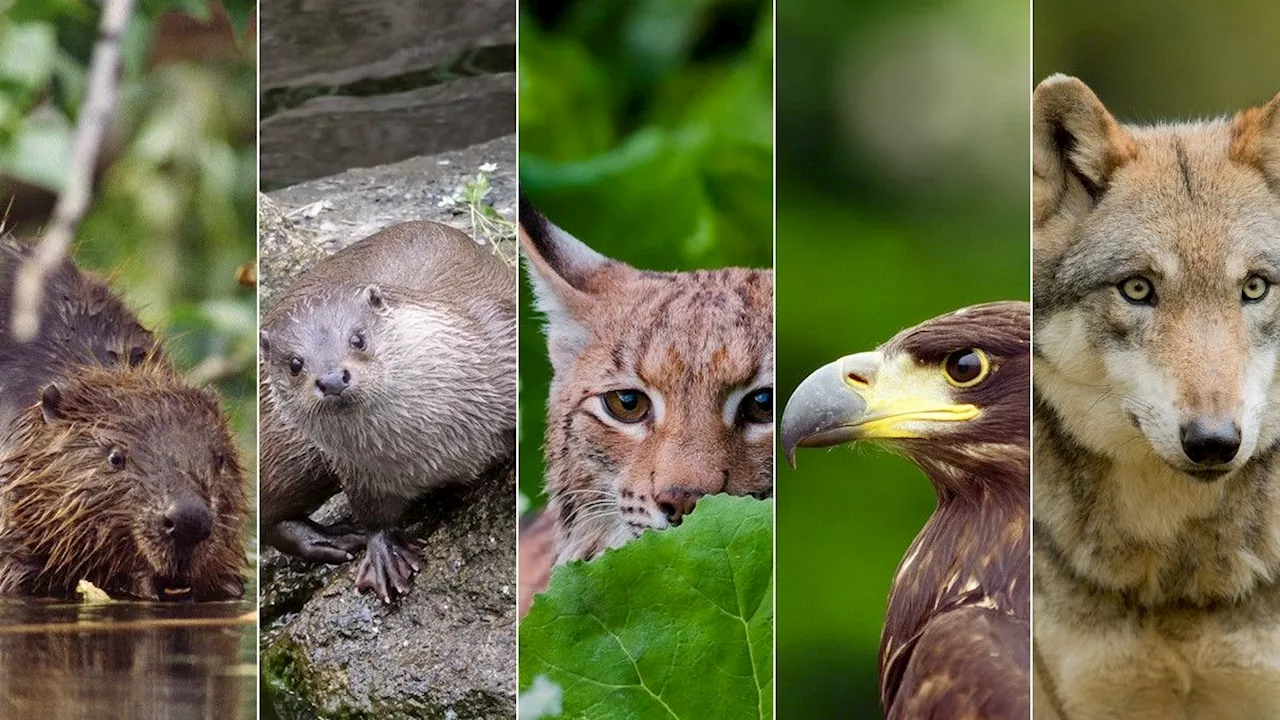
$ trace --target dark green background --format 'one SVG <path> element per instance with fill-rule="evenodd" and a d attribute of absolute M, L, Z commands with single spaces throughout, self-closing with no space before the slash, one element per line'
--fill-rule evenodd
<path fill-rule="evenodd" d="M 560 3 L 521 2 L 520 29 L 520 180 L 523 191 L 552 221 L 602 253 L 644 269 L 675 270 L 740 265 L 766 268 L 772 264 L 772 19 L 764 2 L 727 0 L 581 0 L 559 8 Z M 521 492 L 535 506 L 542 504 L 542 446 L 550 372 L 539 318 L 531 311 L 529 285 L 522 281 L 520 331 L 520 433 L 519 464 Z"/>
<path fill-rule="evenodd" d="M 972 3 L 806 0 L 778 4 L 778 238 L 778 395 L 784 402 L 807 373 L 843 355 L 873 348 L 901 329 L 956 308 L 983 301 L 1029 298 L 1029 6 L 1024 0 Z M 876 655 L 887 595 L 896 565 L 934 507 L 934 493 L 923 475 L 907 461 L 874 448 L 801 450 L 795 472 L 780 460 L 777 481 L 777 717 L 782 718 L 878 718 Z"/>

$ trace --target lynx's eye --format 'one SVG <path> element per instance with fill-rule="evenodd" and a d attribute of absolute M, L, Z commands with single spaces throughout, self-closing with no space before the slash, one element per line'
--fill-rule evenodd
<path fill-rule="evenodd" d="M 773 423 L 773 405 L 771 388 L 762 388 L 753 392 L 742 400 L 739 411 L 740 422 L 763 424 Z"/>
<path fill-rule="evenodd" d="M 604 405 L 608 413 L 614 418 L 624 423 L 637 423 L 647 418 L 651 405 L 649 397 L 641 391 L 633 389 L 626 389 L 607 392 L 602 396 Z"/>
<path fill-rule="evenodd" d="M 354 348 L 358 350 L 362 350 L 365 348 L 366 344 L 365 338 L 363 334 L 359 332 L 354 332 L 349 339 L 349 344 Z"/>
<path fill-rule="evenodd" d="M 1133 276 L 1121 282 L 1117 287 L 1124 298 L 1128 301 L 1135 304 L 1154 304 L 1154 288 L 1150 280 L 1141 276 Z"/>
<path fill-rule="evenodd" d="M 977 349 L 970 348 L 949 353 L 944 359 L 942 365 L 942 370 L 946 379 L 951 385 L 961 388 L 971 387 L 978 384 L 986 378 L 990 370 L 990 363 L 985 353 Z"/>
<path fill-rule="evenodd" d="M 1246 281 L 1242 289 L 1242 300 L 1245 302 L 1257 302 L 1265 298 L 1269 291 L 1270 282 L 1258 275 L 1251 275 Z"/>
<path fill-rule="evenodd" d="M 304 366 L 303 360 L 300 357 L 294 356 L 290 358 L 289 364 L 290 370 L 293 375 L 298 375 L 302 370 Z"/>
<path fill-rule="evenodd" d="M 107 459 L 108 466 L 111 471 L 117 471 L 123 468 L 126 462 L 126 456 L 122 449 L 118 447 L 114 447 L 108 452 Z"/>

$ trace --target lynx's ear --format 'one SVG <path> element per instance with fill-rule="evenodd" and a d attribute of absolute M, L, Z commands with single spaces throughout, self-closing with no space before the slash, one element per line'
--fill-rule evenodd
<path fill-rule="evenodd" d="M 519 237 L 522 255 L 536 296 L 538 309 L 545 314 L 550 359 L 557 372 L 573 361 L 585 346 L 587 331 L 578 319 L 589 316 L 593 302 L 590 286 L 592 274 L 614 263 L 553 224 L 537 210 L 522 192 L 519 199 Z"/>
<path fill-rule="evenodd" d="M 1232 126 L 1233 136 L 1229 154 L 1232 160 L 1255 166 L 1264 174 L 1272 188 L 1280 192 L 1280 92 L 1265 105 L 1245 110 L 1236 115 Z"/>
<path fill-rule="evenodd" d="M 1067 203 L 1075 199 L 1096 203 L 1107 190 L 1114 172 L 1137 156 L 1137 144 L 1106 109 L 1094 93 L 1080 80 L 1057 73 L 1041 82 L 1033 93 L 1033 200 L 1036 225 L 1040 224 L 1056 213 L 1065 210 Z"/>

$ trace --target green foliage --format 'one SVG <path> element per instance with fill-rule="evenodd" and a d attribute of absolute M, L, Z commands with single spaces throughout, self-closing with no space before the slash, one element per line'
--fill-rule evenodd
<path fill-rule="evenodd" d="M 542 677 L 561 688 L 564 717 L 606 717 L 628 720 L 671 718 L 710 720 L 772 717 L 773 565 L 772 502 L 741 497 L 713 496 L 705 498 L 680 527 L 645 536 L 590 562 L 575 562 L 557 569 L 548 590 L 538 597 L 520 629 L 519 680 L 523 691 Z"/>
<path fill-rule="evenodd" d="M 772 265 L 772 21 L 769 4 L 755 0 L 581 0 L 570 4 L 551 23 L 537 13 L 537 3 L 523 3 L 520 30 L 520 179 L 522 191 L 555 223 L 604 254 L 646 269 L 669 270 L 741 265 L 764 267 Z M 532 311 L 528 286 L 521 288 L 521 486 L 533 504 L 541 504 L 543 405 L 550 374 L 539 320 Z"/>
<path fill-rule="evenodd" d="M 120 41 L 122 69 L 112 122 L 101 155 L 94 198 L 76 236 L 75 258 L 82 266 L 103 271 L 147 325 L 167 335 L 167 352 L 196 384 L 214 383 L 222 393 L 250 467 L 256 453 L 255 418 L 256 296 L 236 282 L 237 270 L 256 259 L 256 76 L 253 51 L 246 42 L 245 21 L 255 5 L 251 0 L 222 0 L 235 24 L 240 52 L 235 61 L 150 63 L 162 12 L 180 10 L 208 18 L 211 6 L 208 0 L 146 0 L 138 4 Z M 90 60 L 97 38 L 100 4 L 89 0 L 0 0 L 0 212 L 7 208 L 11 192 L 23 186 L 54 195 L 63 189 L 71 159 L 71 139 L 81 110 Z M 18 227 L 31 241 L 37 240 L 41 221 Z"/>

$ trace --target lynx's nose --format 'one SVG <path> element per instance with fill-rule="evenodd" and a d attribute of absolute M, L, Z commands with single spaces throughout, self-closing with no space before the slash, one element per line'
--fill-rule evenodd
<path fill-rule="evenodd" d="M 163 531 L 178 545 L 192 546 L 204 541 L 211 535 L 213 518 L 207 505 L 198 498 L 190 497 L 175 501 L 165 510 L 161 522 Z"/>
<path fill-rule="evenodd" d="M 1219 417 L 1202 417 L 1195 419 L 1181 429 L 1181 442 L 1185 455 L 1193 462 L 1200 465 L 1220 465 L 1228 463 L 1237 455 L 1241 442 L 1240 426 L 1232 420 Z"/>
<path fill-rule="evenodd" d="M 707 493 L 701 490 L 679 487 L 669 487 L 661 490 L 655 497 L 659 510 L 664 513 L 671 525 L 679 525 L 684 516 L 692 512 L 698 500 Z"/>
<path fill-rule="evenodd" d="M 351 376 L 350 372 L 344 369 L 329 372 L 316 378 L 316 387 L 326 396 L 336 396 L 340 395 L 350 386 Z"/>

